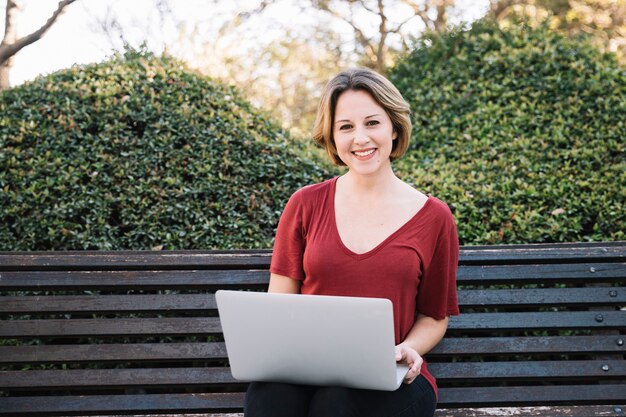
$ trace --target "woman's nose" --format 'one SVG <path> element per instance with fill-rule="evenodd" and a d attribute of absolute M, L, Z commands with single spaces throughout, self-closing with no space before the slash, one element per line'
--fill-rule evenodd
<path fill-rule="evenodd" d="M 354 142 L 357 144 L 364 144 L 368 142 L 369 142 L 369 137 L 367 133 L 364 129 L 357 128 L 356 130 L 355 128 L 355 135 Z"/>

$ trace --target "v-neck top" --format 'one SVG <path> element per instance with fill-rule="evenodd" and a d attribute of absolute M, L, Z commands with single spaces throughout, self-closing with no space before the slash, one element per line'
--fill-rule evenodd
<path fill-rule="evenodd" d="M 338 244 L 348 256 L 358 259 L 365 259 L 375 254 L 398 235 L 402 233 L 407 228 L 411 227 L 411 225 L 432 200 L 432 196 L 428 196 L 428 198 L 422 207 L 407 221 L 373 248 L 363 253 L 357 253 L 346 246 L 341 237 L 337 224 L 335 204 L 336 187 L 338 176 L 328 181 L 329 191 L 329 196 L 328 201 L 329 205 L 328 210 L 330 217 L 329 225 L 333 230 Z"/>
<path fill-rule="evenodd" d="M 456 276 L 458 260 L 458 240 L 455 222 L 451 212 L 447 205 L 432 195 L 415 215 L 371 250 L 361 254 L 354 253 L 343 244 L 336 226 L 334 207 L 334 200 L 337 177 L 320 183 L 304 187 L 292 194 L 280 218 L 275 240 L 270 272 L 301 281 L 301 293 L 308 294 L 387 298 L 393 302 L 395 340 L 397 345 L 403 341 L 414 324 L 416 312 L 438 319 L 459 314 L 456 290 Z M 435 380 L 424 365 L 422 371 L 437 393 Z"/>

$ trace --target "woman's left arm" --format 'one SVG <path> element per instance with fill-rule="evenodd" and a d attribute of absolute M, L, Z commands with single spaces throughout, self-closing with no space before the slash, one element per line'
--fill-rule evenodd
<path fill-rule="evenodd" d="M 422 356 L 426 354 L 440 342 L 444 336 L 448 327 L 449 317 L 439 320 L 422 314 L 418 314 L 414 324 L 404 341 L 396 346 L 396 361 L 401 361 L 407 364 L 410 368 L 404 380 L 405 383 L 410 384 L 420 373 L 423 361 Z"/>

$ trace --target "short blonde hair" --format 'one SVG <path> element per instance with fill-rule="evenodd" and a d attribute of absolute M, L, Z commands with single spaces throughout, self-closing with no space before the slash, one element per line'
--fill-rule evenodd
<path fill-rule="evenodd" d="M 363 68 L 353 68 L 339 73 L 328 82 L 322 94 L 318 107 L 313 133 L 314 140 L 326 150 L 332 162 L 337 165 L 344 166 L 344 162 L 339 158 L 333 135 L 333 127 L 337 102 L 340 95 L 344 92 L 349 90 L 364 91 L 370 94 L 375 101 L 385 110 L 391 121 L 397 136 L 393 143 L 390 159 L 392 161 L 404 155 L 408 147 L 412 126 L 410 119 L 410 107 L 398 90 L 391 82 L 381 75 L 369 69 Z"/>

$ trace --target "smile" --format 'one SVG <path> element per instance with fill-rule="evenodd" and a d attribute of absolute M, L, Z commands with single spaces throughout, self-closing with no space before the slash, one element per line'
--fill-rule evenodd
<path fill-rule="evenodd" d="M 370 150 L 360 151 L 354 151 L 353 153 L 358 156 L 361 157 L 365 157 L 370 155 L 375 152 L 375 149 L 368 149 Z"/>

